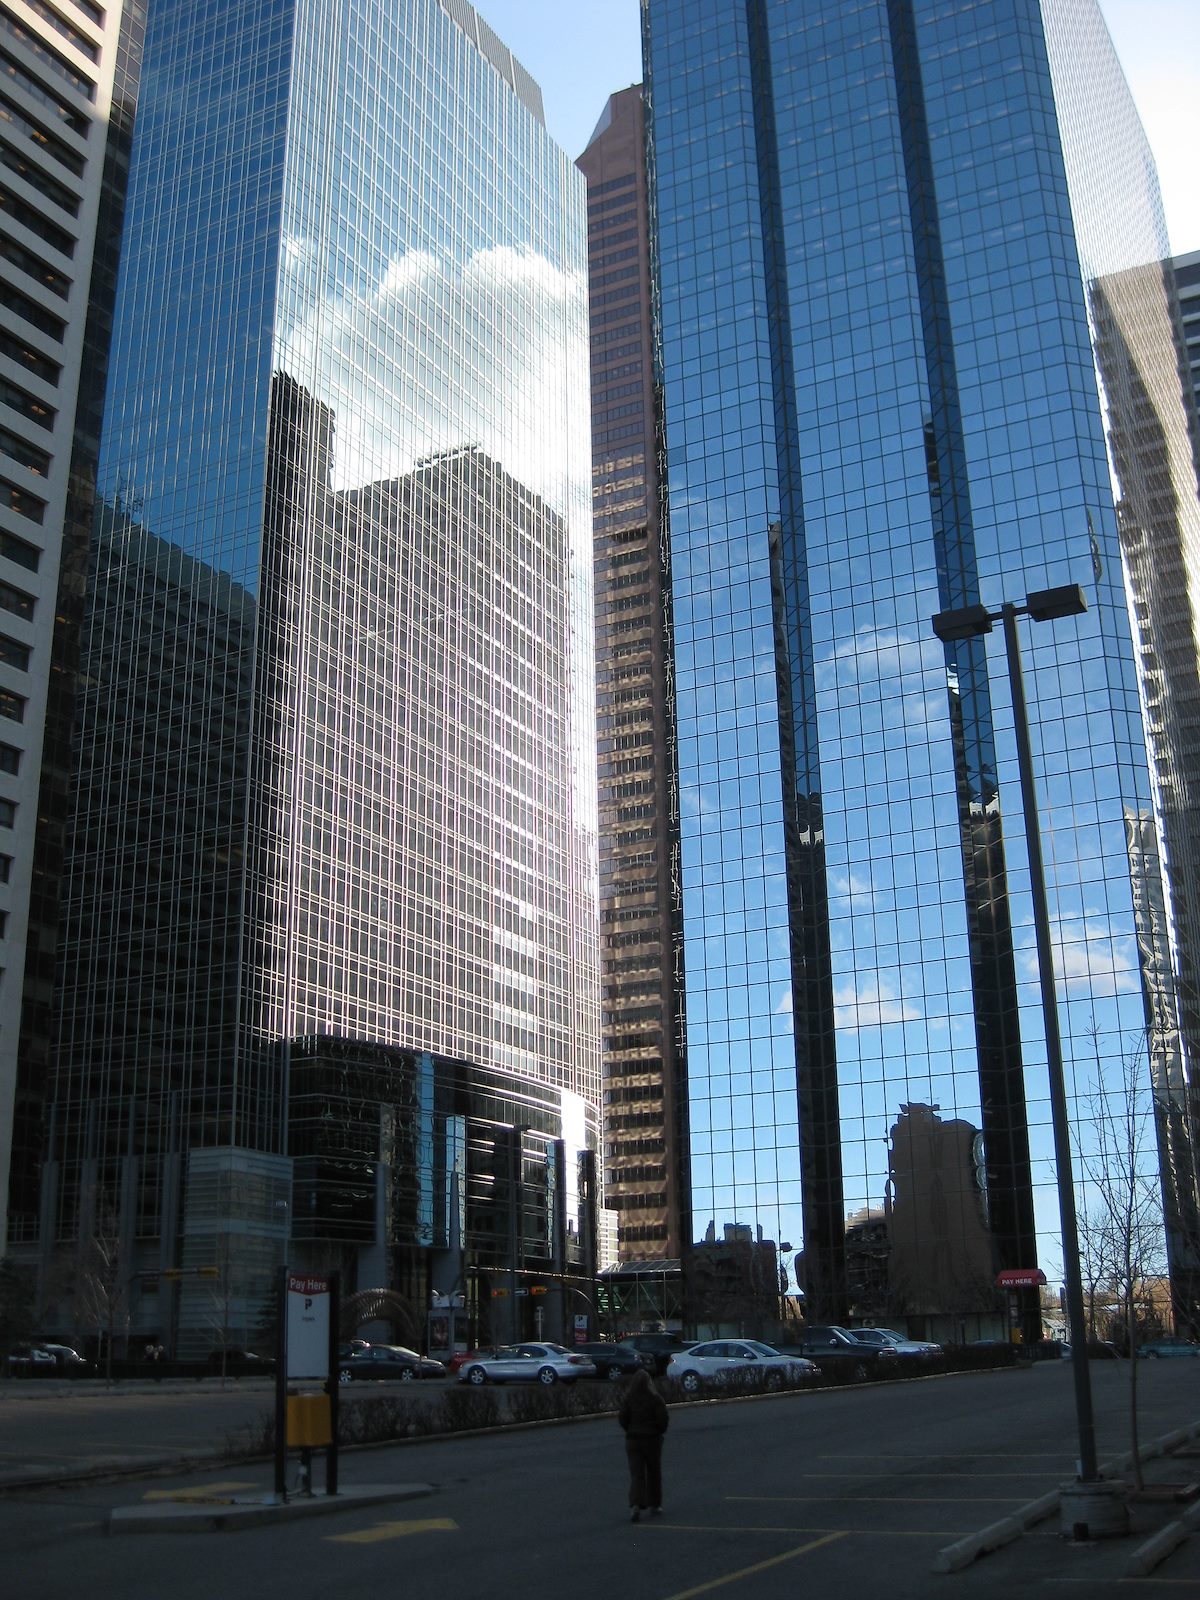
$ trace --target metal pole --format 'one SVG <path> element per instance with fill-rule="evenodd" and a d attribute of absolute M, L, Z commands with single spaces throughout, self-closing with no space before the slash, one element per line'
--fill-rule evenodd
<path fill-rule="evenodd" d="M 1017 606 L 1007 602 L 1001 607 L 1011 691 L 1034 916 L 1038 965 L 1045 1034 L 1066 1291 L 1079 1445 L 1078 1478 L 1083 1483 L 1099 1481 L 1088 1356 L 1069 1127 L 1046 888 L 1023 676 L 1016 627 Z"/>

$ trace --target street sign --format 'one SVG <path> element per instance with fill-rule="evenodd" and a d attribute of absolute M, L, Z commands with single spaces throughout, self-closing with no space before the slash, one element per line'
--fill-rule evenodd
<path fill-rule="evenodd" d="M 1027 1269 L 1006 1269 L 997 1274 L 996 1283 L 997 1288 L 1010 1289 L 1028 1287 L 1040 1287 L 1046 1284 L 1045 1274 L 1038 1268 Z"/>
<path fill-rule="evenodd" d="M 330 1379 L 330 1279 L 325 1276 L 289 1274 L 287 1281 L 287 1378 L 291 1381 L 309 1379 L 324 1381 Z"/>

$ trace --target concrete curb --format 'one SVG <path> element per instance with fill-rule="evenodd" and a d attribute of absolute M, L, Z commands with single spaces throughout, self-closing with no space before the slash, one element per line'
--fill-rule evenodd
<path fill-rule="evenodd" d="M 1002 1519 L 945 1547 L 937 1553 L 931 1568 L 933 1573 L 942 1574 L 960 1571 L 980 1557 L 1011 1542 L 1056 1511 L 1061 1503 L 1062 1488 L 1049 1492 Z M 1199 1505 L 1147 1541 L 1130 1557 L 1130 1564 L 1142 1559 L 1151 1563 L 1136 1571 L 1127 1570 L 1127 1576 L 1142 1576 L 1168 1554 L 1187 1536 L 1195 1522 L 1200 1521 Z M 1200 1421 L 1186 1428 L 1174 1430 L 1143 1447 L 1138 1453 L 1140 1460 L 1147 1461 L 1168 1454 L 1200 1435 Z M 1132 1452 L 1100 1466 L 1100 1478 L 1121 1476 L 1133 1464 Z M 1183 1526 L 1152 1560 L 1147 1553 L 1157 1548 L 1167 1534 Z"/>
<path fill-rule="evenodd" d="M 431 1485 L 411 1484 L 345 1488 L 333 1496 L 318 1494 L 279 1501 L 266 1497 L 243 1501 L 221 1497 L 203 1498 L 182 1494 L 172 1503 L 115 1508 L 108 1516 L 109 1535 L 141 1533 L 195 1532 L 220 1532 L 355 1510 L 430 1496 L 433 1492 Z"/>
<path fill-rule="evenodd" d="M 1027 1504 L 1008 1516 L 942 1549 L 935 1558 L 931 1570 L 939 1574 L 959 1571 L 971 1564 L 981 1555 L 988 1553 L 1016 1539 L 1031 1527 L 1053 1514 L 1060 1502 L 1061 1490 L 1056 1489 Z"/>
<path fill-rule="evenodd" d="M 1127 1578 L 1146 1576 L 1181 1544 L 1185 1541 L 1200 1523 L 1200 1502 L 1147 1540 L 1131 1554 L 1125 1566 L 1123 1575 Z"/>

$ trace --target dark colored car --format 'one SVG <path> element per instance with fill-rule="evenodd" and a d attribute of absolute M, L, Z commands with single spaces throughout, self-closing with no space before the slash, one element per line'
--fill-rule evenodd
<path fill-rule="evenodd" d="M 265 1376 L 274 1373 L 276 1364 L 273 1359 L 260 1356 L 240 1346 L 229 1345 L 216 1347 L 208 1352 L 207 1365 L 211 1372 L 228 1376 Z"/>
<path fill-rule="evenodd" d="M 42 1347 L 25 1344 L 16 1346 L 9 1354 L 6 1362 L 9 1375 L 24 1377 L 51 1377 L 55 1375 L 57 1367 L 53 1356 Z"/>
<path fill-rule="evenodd" d="M 1142 1358 L 1151 1359 L 1183 1357 L 1200 1357 L 1200 1344 L 1190 1341 L 1170 1338 L 1140 1342 L 1137 1347 L 1137 1355 Z"/>
<path fill-rule="evenodd" d="M 622 1344 L 638 1352 L 645 1360 L 647 1365 L 658 1375 L 665 1374 L 672 1355 L 690 1348 L 688 1343 L 675 1334 L 658 1332 L 623 1335 Z"/>
<path fill-rule="evenodd" d="M 410 1382 L 417 1379 L 445 1377 L 447 1369 L 442 1362 L 423 1356 L 407 1347 L 372 1345 L 365 1349 L 354 1349 L 347 1356 L 339 1358 L 339 1381 L 344 1382 L 364 1380 L 387 1380 Z"/>
<path fill-rule="evenodd" d="M 804 1356 L 816 1363 L 822 1374 L 858 1382 L 895 1372 L 897 1365 L 896 1353 L 890 1348 L 869 1346 L 860 1342 L 847 1329 L 834 1325 L 805 1327 L 780 1353 Z"/>
<path fill-rule="evenodd" d="M 595 1342 L 579 1344 L 573 1347 L 576 1353 L 590 1356 L 596 1368 L 596 1376 L 601 1379 L 615 1381 L 634 1373 L 645 1365 L 641 1353 L 626 1343 L 611 1343 Z"/>

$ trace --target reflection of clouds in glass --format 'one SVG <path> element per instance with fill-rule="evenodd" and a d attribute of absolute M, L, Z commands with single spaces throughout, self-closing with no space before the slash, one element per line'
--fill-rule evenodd
<path fill-rule="evenodd" d="M 341 490 L 404 475 L 422 458 L 466 444 L 477 445 L 558 511 L 566 511 L 565 496 L 586 495 L 586 485 L 565 483 L 567 472 L 586 463 L 586 436 L 578 437 L 580 418 L 587 419 L 571 379 L 586 370 L 586 288 L 581 275 L 562 272 L 543 256 L 505 246 L 478 249 L 462 267 L 420 249 L 393 256 L 377 282 L 333 296 L 316 291 L 311 257 L 301 240 L 286 239 L 282 254 L 280 365 L 337 414 L 333 482 Z"/>
<path fill-rule="evenodd" d="M 1052 931 L 1055 976 L 1064 986 L 1069 996 L 1084 996 L 1090 999 L 1110 998 L 1141 990 L 1136 941 L 1133 936 L 1114 933 L 1108 920 L 1102 913 L 1094 911 L 1088 915 L 1062 919 Z M 1021 952 L 1021 969 L 1026 980 L 1036 983 L 1039 977 L 1036 949 L 1030 932 L 1028 946 Z"/>
<path fill-rule="evenodd" d="M 919 1020 L 920 1013 L 899 995 L 899 986 L 884 982 L 875 974 L 857 982 L 852 978 L 834 986 L 835 1025 L 839 1027 L 854 1028 Z"/>
<path fill-rule="evenodd" d="M 815 666 L 815 681 L 819 697 L 845 706 L 851 698 L 849 691 L 862 692 L 867 685 L 900 685 L 901 718 L 906 728 L 919 729 L 944 726 L 946 720 L 945 657 L 941 644 L 906 633 L 864 626 L 843 642 L 836 644 Z M 887 696 L 890 717 L 897 697 L 890 691 Z M 878 701 L 882 696 L 873 692 L 869 698 Z"/>
<path fill-rule="evenodd" d="M 878 893 L 871 874 L 851 869 L 847 872 L 838 871 L 830 873 L 830 915 L 846 915 L 851 913 L 868 912 L 876 908 Z"/>

